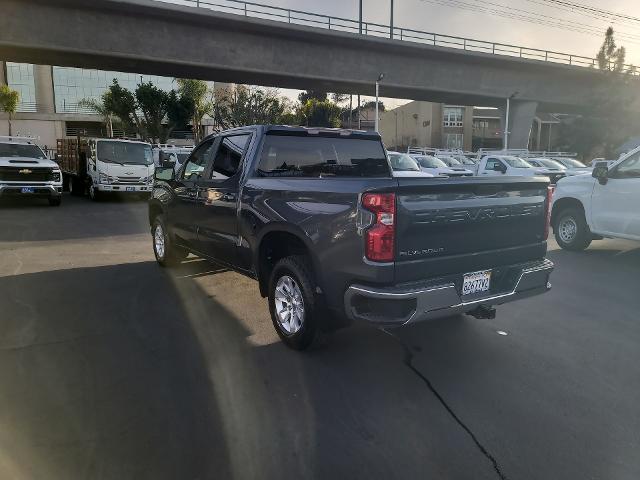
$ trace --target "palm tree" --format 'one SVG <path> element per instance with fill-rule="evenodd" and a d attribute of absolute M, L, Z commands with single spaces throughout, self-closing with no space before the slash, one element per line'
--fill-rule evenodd
<path fill-rule="evenodd" d="M 9 126 L 9 135 L 12 136 L 12 116 L 16 113 L 17 107 L 19 103 L 20 95 L 18 91 L 12 89 L 7 85 L 0 85 L 0 109 L 8 114 L 9 118 L 8 122 Z"/>
<path fill-rule="evenodd" d="M 114 113 L 107 108 L 104 103 L 95 99 L 86 98 L 88 99 L 83 99 L 78 102 L 78 106 L 89 109 L 102 116 L 107 130 L 107 138 L 113 138 L 113 121 Z"/>

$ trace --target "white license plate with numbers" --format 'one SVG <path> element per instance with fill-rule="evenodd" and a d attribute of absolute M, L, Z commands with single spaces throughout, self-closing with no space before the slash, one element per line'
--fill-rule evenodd
<path fill-rule="evenodd" d="M 477 272 L 465 274 L 463 278 L 462 295 L 468 295 L 481 292 L 487 291 L 490 289 L 491 275 L 492 271 L 480 271 L 482 272 Z"/>

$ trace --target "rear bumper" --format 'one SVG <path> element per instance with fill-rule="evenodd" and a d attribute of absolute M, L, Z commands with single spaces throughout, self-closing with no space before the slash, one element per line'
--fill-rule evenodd
<path fill-rule="evenodd" d="M 0 196 L 18 196 L 31 197 L 35 196 L 56 198 L 62 196 L 62 184 L 46 184 L 14 183 L 4 184 L 0 183 Z M 22 193 L 22 188 L 32 188 L 34 193 Z"/>
<path fill-rule="evenodd" d="M 352 320 L 361 320 L 381 325 L 404 325 L 430 319 L 470 312 L 480 306 L 494 306 L 547 292 L 550 288 L 549 277 L 554 267 L 552 262 L 546 259 L 537 262 L 507 267 L 512 270 L 511 280 L 502 285 L 501 291 L 496 292 L 492 291 L 481 297 L 463 298 L 455 283 L 429 283 L 428 285 L 404 287 L 373 288 L 368 286 L 352 285 L 347 288 L 344 297 L 345 314 Z"/>

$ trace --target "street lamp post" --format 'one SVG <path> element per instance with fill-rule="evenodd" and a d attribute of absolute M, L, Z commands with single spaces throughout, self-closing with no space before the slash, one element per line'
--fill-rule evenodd
<path fill-rule="evenodd" d="M 393 39 L 394 35 L 394 0 L 391 0 L 390 13 L 390 38 Z"/>
<path fill-rule="evenodd" d="M 359 34 L 362 34 L 363 13 L 363 0 L 360 0 L 359 3 Z"/>
<path fill-rule="evenodd" d="M 375 131 L 379 133 L 379 85 L 381 81 L 382 81 L 384 77 L 384 73 L 381 73 L 377 79 L 375 84 L 376 90 L 375 116 Z"/>

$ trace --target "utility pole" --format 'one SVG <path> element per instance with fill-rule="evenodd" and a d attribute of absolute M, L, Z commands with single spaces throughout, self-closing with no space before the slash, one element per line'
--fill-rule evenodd
<path fill-rule="evenodd" d="M 357 99 L 358 104 L 357 108 L 358 126 L 358 130 L 361 130 L 361 116 L 360 112 L 361 102 L 361 98 L 360 94 L 358 94 Z"/>
<path fill-rule="evenodd" d="M 359 0 L 359 34 L 362 34 L 363 14 L 363 0 Z"/>

